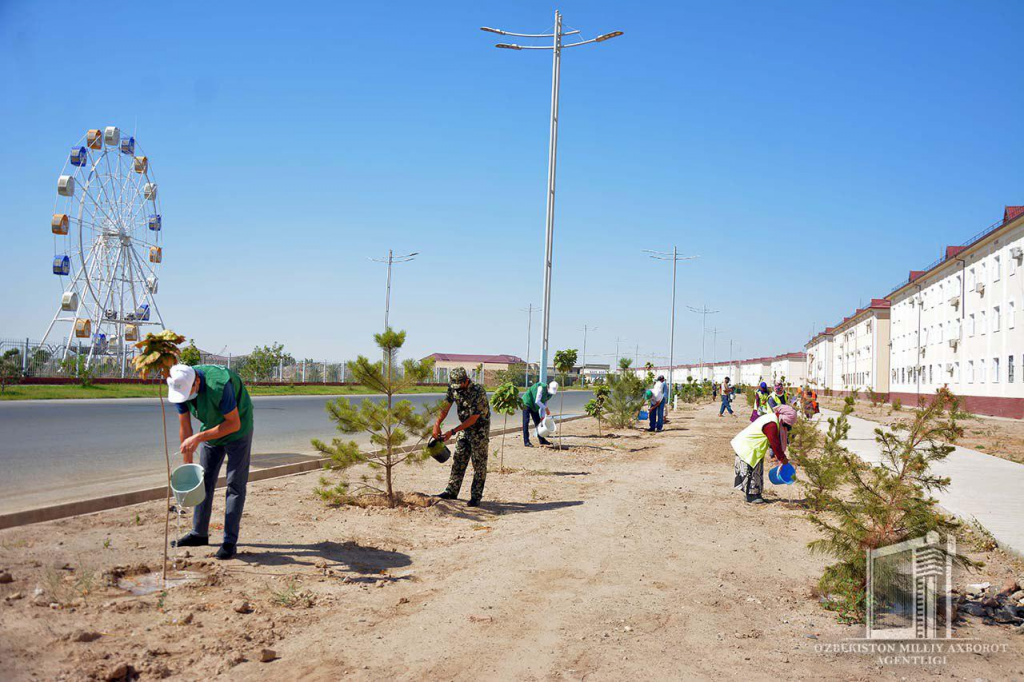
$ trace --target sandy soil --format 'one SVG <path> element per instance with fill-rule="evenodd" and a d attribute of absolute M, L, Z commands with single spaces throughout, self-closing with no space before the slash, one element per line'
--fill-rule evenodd
<path fill-rule="evenodd" d="M 1015 462 L 1024 463 L 1024 420 L 1020 420 L 976 415 L 962 423 L 966 435 L 956 444 L 972 449 Z M 912 418 L 911 406 L 905 406 L 899 411 L 893 410 L 891 405 L 885 403 L 875 406 L 869 402 L 861 400 L 856 403 L 855 416 L 889 426 L 898 421 Z M 843 405 L 842 399 L 833 397 L 819 398 L 819 405 L 838 411 Z"/>
<path fill-rule="evenodd" d="M 675 412 L 662 435 L 619 430 L 616 437 L 598 438 L 590 420 L 567 425 L 566 451 L 522 447 L 509 437 L 504 458 L 513 473 L 490 472 L 484 506 L 476 511 L 460 501 L 399 510 L 326 507 L 312 496 L 316 473 L 251 484 L 239 558 L 219 564 L 206 548 L 182 559 L 199 582 L 139 597 L 105 583 L 105 575 L 159 565 L 163 522 L 158 503 L 0 532 L 0 565 L 14 580 L 0 586 L 0 679 L 104 679 L 128 664 L 143 678 L 204 679 L 530 680 L 563 679 L 906 679 L 940 675 L 966 679 L 1004 679 L 1024 676 L 1024 637 L 1010 628 L 963 621 L 956 633 L 1007 651 L 951 655 L 945 665 L 883 665 L 869 654 L 827 653 L 820 649 L 864 634 L 861 627 L 840 625 L 811 595 L 824 560 L 810 555 L 805 544 L 815 536 L 797 506 L 771 495 L 774 503 L 758 507 L 745 504 L 731 487 L 733 457 L 727 441 L 744 423 L 742 418 L 718 418 L 716 405 Z M 401 488 L 432 493 L 443 489 L 448 468 L 429 461 L 424 467 L 399 471 Z M 1001 583 L 1017 566 L 997 551 L 979 554 L 989 565 L 968 580 Z M 274 650 L 273 661 L 261 662 L 264 648 Z"/>

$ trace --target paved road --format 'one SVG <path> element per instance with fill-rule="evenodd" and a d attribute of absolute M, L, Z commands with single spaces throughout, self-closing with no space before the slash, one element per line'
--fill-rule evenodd
<path fill-rule="evenodd" d="M 1024 556 L 1024 497 L 1021 493 L 1024 488 L 1024 465 L 958 446 L 946 459 L 933 465 L 933 472 L 938 475 L 949 477 L 951 482 L 947 490 L 934 494 L 940 505 L 951 513 L 968 520 L 975 519 L 989 531 L 1000 544 L 1020 556 Z M 880 447 L 875 440 L 874 429 L 878 427 L 877 423 L 851 416 L 849 422 L 851 427 L 845 446 L 864 460 L 873 463 L 880 461 Z M 830 410 L 822 410 L 821 428 L 827 428 L 827 418 L 838 414 Z"/>
<path fill-rule="evenodd" d="M 165 480 L 159 404 L 155 399 L 8 401 L 0 403 L 0 513 L 151 487 Z M 323 408 L 328 396 L 258 396 L 253 398 L 255 426 L 254 467 L 266 467 L 298 461 L 315 455 L 309 439 L 317 437 L 328 442 L 336 433 Z M 590 393 L 567 391 L 564 395 L 565 415 L 579 414 Z M 166 422 L 174 460 L 177 442 L 177 418 L 173 406 L 168 405 Z M 405 396 L 418 405 L 439 399 L 440 395 L 422 394 Z M 501 416 L 492 417 L 492 428 L 501 426 Z M 509 418 L 510 426 L 519 423 L 517 415 Z M 447 422 L 455 422 L 453 410 Z M 373 396 L 355 396 L 356 401 Z"/>

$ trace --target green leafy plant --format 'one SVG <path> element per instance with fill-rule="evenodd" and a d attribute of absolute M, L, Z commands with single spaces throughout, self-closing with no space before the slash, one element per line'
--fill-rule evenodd
<path fill-rule="evenodd" d="M 140 351 L 133 361 L 134 369 L 140 378 L 167 379 L 171 368 L 177 363 L 180 356 L 180 345 L 186 338 L 170 330 L 165 330 L 157 334 L 149 333 L 134 346 Z M 165 411 L 163 381 L 157 384 L 157 391 L 160 404 L 167 482 L 167 488 L 165 508 L 165 533 L 163 553 L 163 580 L 166 581 L 169 532 L 170 486 L 171 473 Z"/>
<path fill-rule="evenodd" d="M 62 372 L 78 379 L 78 382 L 81 387 L 86 388 L 93 385 L 95 376 L 95 369 L 94 365 L 90 363 L 87 356 L 75 354 L 67 357 L 62 360 L 60 366 Z"/>
<path fill-rule="evenodd" d="M 522 408 L 522 404 L 518 390 L 515 384 L 508 382 L 498 387 L 491 396 L 490 403 L 492 409 L 504 416 L 504 421 L 500 448 L 499 461 L 499 472 L 505 473 L 503 459 L 503 455 L 508 416 L 516 413 Z"/>
<path fill-rule="evenodd" d="M 608 410 L 607 401 L 611 390 L 608 385 L 600 384 L 594 386 L 594 398 L 587 402 L 584 408 L 587 414 L 595 419 L 598 423 L 599 436 L 602 436 L 602 422 Z"/>
<path fill-rule="evenodd" d="M 526 387 L 526 363 L 515 363 L 510 365 L 506 369 L 498 370 L 495 374 L 495 381 L 498 386 L 508 383 L 512 383 L 515 387 Z"/>
<path fill-rule="evenodd" d="M 22 377 L 20 357 L 20 353 L 15 348 L 6 352 L 0 359 L 0 394 L 3 394 L 7 386 L 18 383 Z"/>
<path fill-rule="evenodd" d="M 902 410 L 902 404 L 901 399 L 897 398 L 892 401 L 892 409 L 897 412 Z"/>
<path fill-rule="evenodd" d="M 194 340 L 189 340 L 189 345 L 182 349 L 179 358 L 181 364 L 192 366 L 201 364 L 202 360 L 200 351 L 196 346 Z"/>
<path fill-rule="evenodd" d="M 289 353 L 285 352 L 283 344 L 275 343 L 261 347 L 255 347 L 242 363 L 237 371 L 244 380 L 250 382 L 271 380 L 276 369 L 283 364 L 294 365 L 294 359 Z"/>
<path fill-rule="evenodd" d="M 578 349 L 566 349 L 555 352 L 553 363 L 554 367 L 561 376 L 563 389 L 567 384 L 568 374 L 576 364 L 578 356 Z M 559 396 L 559 422 L 562 422 L 564 399 L 564 392 L 560 391 Z M 559 428 L 559 448 L 561 448 L 562 439 L 561 430 Z"/>
<path fill-rule="evenodd" d="M 354 440 L 344 441 L 336 437 L 328 444 L 313 438 L 312 444 L 316 450 L 330 458 L 328 469 L 340 471 L 357 464 L 365 464 L 378 472 L 374 478 L 363 476 L 355 494 L 359 495 L 370 493 L 385 494 L 388 507 L 395 507 L 398 501 L 393 484 L 395 468 L 400 464 L 419 464 L 429 455 L 424 448 L 417 447 L 430 435 L 429 422 L 439 409 L 438 403 L 426 406 L 417 411 L 409 400 L 395 400 L 395 396 L 433 375 L 433 360 L 405 360 L 399 370 L 396 358 L 406 339 L 406 332 L 389 329 L 373 336 L 385 359 L 374 362 L 361 355 L 346 365 L 357 383 L 386 397 L 382 400 L 364 399 L 357 405 L 343 397 L 326 402 L 326 409 L 337 430 L 344 434 L 367 433 L 375 450 L 363 450 Z M 333 486 L 323 476 L 315 492 L 329 504 L 340 504 L 353 500 L 349 482 L 345 479 Z M 415 446 L 410 448 L 401 447 L 411 438 L 417 438 Z"/>
<path fill-rule="evenodd" d="M 949 535 L 958 525 L 939 510 L 933 493 L 947 488 L 950 479 L 937 476 L 930 471 L 932 465 L 945 459 L 955 448 L 951 445 L 964 433 L 957 420 L 959 400 L 946 389 L 940 389 L 930 403 L 917 412 L 913 420 L 895 425 L 889 430 L 875 429 L 875 437 L 881 451 L 880 463 L 868 465 L 843 447 L 833 453 L 842 460 L 841 476 L 816 492 L 816 508 L 807 515 L 823 537 L 808 544 L 811 550 L 837 560 L 826 568 L 818 585 L 828 607 L 838 611 L 844 620 L 857 620 L 863 617 L 866 600 L 866 551 L 923 536 L 933 531 Z M 962 554 L 952 558 L 959 566 L 972 567 L 979 565 Z M 853 397 L 847 399 L 841 419 L 853 410 Z M 836 432 L 843 430 L 837 422 Z"/>

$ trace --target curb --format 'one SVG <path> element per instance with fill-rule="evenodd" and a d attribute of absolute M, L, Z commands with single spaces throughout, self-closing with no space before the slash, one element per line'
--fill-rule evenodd
<path fill-rule="evenodd" d="M 73 502 L 65 503 L 4 514 L 0 514 L 0 530 L 26 525 L 94 513 L 137 504 L 165 499 L 167 495 L 167 485 Z M 329 462 L 329 458 L 320 458 L 296 463 L 250 471 L 249 482 L 293 475 L 321 469 Z M 491 430 L 490 437 L 521 432 L 521 425 L 512 428 Z M 562 423 L 587 418 L 587 414 L 564 417 Z M 401 453 L 416 449 L 421 446 L 406 446 L 397 450 Z M 226 478 L 222 476 L 217 483 L 217 489 L 226 486 Z"/>

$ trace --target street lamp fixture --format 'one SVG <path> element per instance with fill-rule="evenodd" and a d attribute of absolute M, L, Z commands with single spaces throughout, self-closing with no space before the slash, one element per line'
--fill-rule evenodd
<path fill-rule="evenodd" d="M 539 45 L 535 46 L 500 43 L 495 46 L 502 49 L 523 50 L 552 50 L 553 66 L 549 150 L 548 184 L 546 202 L 546 232 L 544 266 L 543 336 L 540 370 L 540 382 L 546 383 L 549 346 L 550 298 L 553 241 L 558 124 L 558 114 L 560 83 L 560 67 L 561 51 L 563 47 L 573 47 L 590 43 L 602 42 L 610 38 L 622 35 L 621 31 L 604 34 L 596 38 L 575 43 L 563 44 L 563 37 L 580 34 L 578 30 L 562 31 L 562 14 L 556 10 L 554 29 L 553 33 L 537 34 L 515 33 L 489 27 L 480 27 L 483 31 L 511 36 L 531 38 L 551 38 L 553 43 L 549 46 Z"/>

